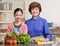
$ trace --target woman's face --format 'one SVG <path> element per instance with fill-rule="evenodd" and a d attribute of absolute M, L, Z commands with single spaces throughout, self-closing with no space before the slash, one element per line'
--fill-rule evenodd
<path fill-rule="evenodd" d="M 19 22 L 20 20 L 21 22 L 22 16 L 23 15 L 21 11 L 17 11 L 15 14 L 15 21 Z"/>
<path fill-rule="evenodd" d="M 32 17 L 34 17 L 38 16 L 40 12 L 39 13 L 39 9 L 40 8 L 36 7 L 31 9 L 31 13 Z"/>

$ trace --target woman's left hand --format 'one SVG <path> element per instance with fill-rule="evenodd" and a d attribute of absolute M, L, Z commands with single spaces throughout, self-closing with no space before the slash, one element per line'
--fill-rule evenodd
<path fill-rule="evenodd" d="M 19 32 L 17 31 L 15 31 L 16 35 L 19 35 Z"/>

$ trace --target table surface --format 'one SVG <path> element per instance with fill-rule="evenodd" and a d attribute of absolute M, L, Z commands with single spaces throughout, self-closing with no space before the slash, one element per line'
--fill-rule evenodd
<path fill-rule="evenodd" d="M 55 42 L 51 44 L 37 44 L 33 43 L 29 44 L 18 44 L 12 45 L 0 44 L 0 46 L 60 46 L 60 43 Z"/>

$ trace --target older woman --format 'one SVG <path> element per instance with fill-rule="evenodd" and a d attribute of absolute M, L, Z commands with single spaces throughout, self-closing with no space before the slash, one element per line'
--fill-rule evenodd
<path fill-rule="evenodd" d="M 41 4 L 37 2 L 32 2 L 29 6 L 29 11 L 32 16 L 32 18 L 28 20 L 25 21 L 26 25 L 27 23 L 28 29 L 28 33 L 30 34 L 31 38 L 37 36 L 42 36 L 46 39 L 43 41 L 51 41 L 52 39 L 52 34 L 51 36 L 50 31 L 46 20 L 45 19 L 40 17 L 40 14 L 42 10 L 41 8 Z"/>

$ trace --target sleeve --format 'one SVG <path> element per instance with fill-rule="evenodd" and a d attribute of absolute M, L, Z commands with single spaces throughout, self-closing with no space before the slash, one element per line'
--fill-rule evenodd
<path fill-rule="evenodd" d="M 46 20 L 44 21 L 43 30 L 44 32 L 43 33 L 45 38 L 49 38 L 50 42 L 52 40 L 52 36 L 49 29 L 47 21 Z"/>
<path fill-rule="evenodd" d="M 23 27 L 23 34 L 27 34 L 28 33 L 28 29 L 26 24 L 24 24 Z"/>
<path fill-rule="evenodd" d="M 8 27 L 7 31 L 8 29 L 8 32 L 11 32 L 13 25 L 14 24 L 9 24 Z"/>
<path fill-rule="evenodd" d="M 25 21 L 25 24 L 27 24 L 27 21 Z"/>

